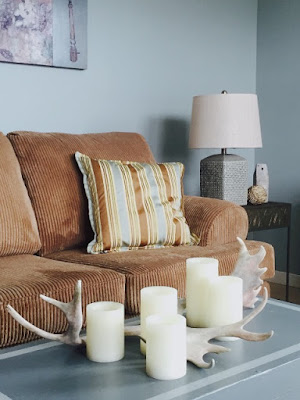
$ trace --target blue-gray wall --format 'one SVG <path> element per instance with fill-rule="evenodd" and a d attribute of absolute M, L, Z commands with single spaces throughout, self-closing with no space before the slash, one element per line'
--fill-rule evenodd
<path fill-rule="evenodd" d="M 13 130 L 59 131 L 72 132 L 100 132 L 116 130 L 141 132 L 147 139 L 158 161 L 181 160 L 186 164 L 185 191 L 190 194 L 199 194 L 199 167 L 200 159 L 217 151 L 188 150 L 187 145 L 192 97 L 199 94 L 220 93 L 224 88 L 231 92 L 256 92 L 256 58 L 257 0 L 88 0 L 88 69 L 84 71 L 70 70 L 0 63 L 0 129 L 6 133 Z M 233 152 L 246 157 L 249 163 L 249 186 L 254 167 L 254 150 L 237 150 Z"/>
<path fill-rule="evenodd" d="M 300 0 L 258 0 L 258 33 L 257 56 L 257 92 L 259 97 L 263 142 L 263 148 L 256 151 L 256 162 L 267 163 L 269 172 L 270 184 L 270 199 L 276 201 L 291 202 L 293 206 L 292 211 L 292 226 L 291 241 L 292 245 L 291 260 L 291 271 L 300 275 L 300 248 L 299 244 L 300 236 L 300 169 L 299 165 L 300 129 Z M 254 235 L 255 238 L 271 242 L 276 250 L 276 268 L 283 271 L 286 266 L 286 237 L 285 228 L 274 231 L 266 231 Z"/>

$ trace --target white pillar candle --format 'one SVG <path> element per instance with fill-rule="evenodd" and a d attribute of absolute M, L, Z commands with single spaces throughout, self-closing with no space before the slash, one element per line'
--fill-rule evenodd
<path fill-rule="evenodd" d="M 221 276 L 212 282 L 209 288 L 209 302 L 207 306 L 209 310 L 207 322 L 207 327 L 212 327 L 226 325 L 240 321 L 243 317 L 243 282 L 241 278 L 230 276 Z"/>
<path fill-rule="evenodd" d="M 207 306 L 210 282 L 218 277 L 218 260 L 211 258 L 190 258 L 186 260 L 186 309 L 187 325 L 190 327 L 204 327 L 206 323 Z"/>
<path fill-rule="evenodd" d="M 96 302 L 87 305 L 86 312 L 87 327 L 86 330 L 87 335 L 86 340 L 86 347 L 87 357 L 91 360 L 97 362 L 111 362 L 121 360 L 124 356 L 124 305 L 116 302 L 102 301 L 104 302 Z"/>
<path fill-rule="evenodd" d="M 186 367 L 187 361 L 186 356 L 186 319 L 180 315 L 156 315 L 158 314 L 147 317 L 146 322 L 147 347 L 146 354 L 146 371 L 148 375 L 156 379 L 165 380 L 171 380 L 183 377 L 186 373 Z"/>
<path fill-rule="evenodd" d="M 220 276 L 210 285 L 208 302 L 207 307 L 207 314 L 206 327 L 213 327 L 231 324 L 239 321 L 243 319 L 243 281 L 241 278 L 229 276 Z M 228 338 L 220 337 L 219 340 L 238 340 L 235 338 Z"/>
<path fill-rule="evenodd" d="M 141 331 L 141 336 L 146 339 L 146 318 L 151 315 L 156 314 L 177 314 L 177 290 L 174 288 L 163 286 L 152 286 L 141 289 L 141 309 L 140 313 Z M 146 346 L 144 342 L 140 340 L 140 348 L 142 353 L 146 355 Z"/>

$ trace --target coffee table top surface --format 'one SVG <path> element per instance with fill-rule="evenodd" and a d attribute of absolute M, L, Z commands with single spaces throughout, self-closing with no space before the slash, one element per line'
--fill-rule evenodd
<path fill-rule="evenodd" d="M 84 348 L 75 348 L 57 343 L 42 340 L 6 349 L 0 350 L 0 400 L 51 400 L 81 399 L 96 400 L 128 400 L 194 400 L 198 399 L 213 400 L 235 399 L 250 400 L 254 398 L 299 400 L 300 384 L 300 306 L 270 299 L 264 311 L 245 327 L 250 331 L 262 332 L 274 330 L 275 334 L 270 340 L 256 343 L 240 340 L 233 342 L 226 342 L 225 346 L 231 348 L 231 352 L 217 355 L 207 355 L 207 360 L 213 358 L 217 361 L 215 367 L 207 370 L 198 368 L 188 362 L 187 376 L 173 381 L 158 381 L 147 376 L 145 372 L 145 358 L 139 353 L 139 339 L 134 337 L 126 337 L 126 354 L 124 359 L 118 362 L 101 364 L 89 361 L 86 357 Z M 137 324 L 137 318 L 125 322 L 129 324 Z"/>

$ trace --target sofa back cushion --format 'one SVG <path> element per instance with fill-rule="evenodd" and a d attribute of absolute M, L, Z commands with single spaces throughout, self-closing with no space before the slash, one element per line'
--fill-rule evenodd
<path fill-rule="evenodd" d="M 36 215 L 42 245 L 39 255 L 45 255 L 57 251 L 86 245 L 93 237 L 93 233 L 90 227 L 88 212 L 87 201 L 82 182 L 82 176 L 76 163 L 74 155 L 77 150 L 93 158 L 128 160 L 151 163 L 155 161 L 150 149 L 144 138 L 140 134 L 132 133 L 113 132 L 98 134 L 75 134 L 53 133 L 19 132 L 13 132 L 8 135 L 19 161 L 26 186 Z"/>
<path fill-rule="evenodd" d="M 9 140 L 0 132 L 0 256 L 20 254 L 33 254 L 38 251 L 41 245 L 36 220 L 28 194 L 22 178 L 20 167 Z"/>

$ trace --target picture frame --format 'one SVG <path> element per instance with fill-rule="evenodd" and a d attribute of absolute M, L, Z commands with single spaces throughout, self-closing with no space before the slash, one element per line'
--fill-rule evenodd
<path fill-rule="evenodd" d="M 83 69 L 87 69 L 87 0 L 0 0 L 0 62 L 48 66 L 55 67 Z"/>

